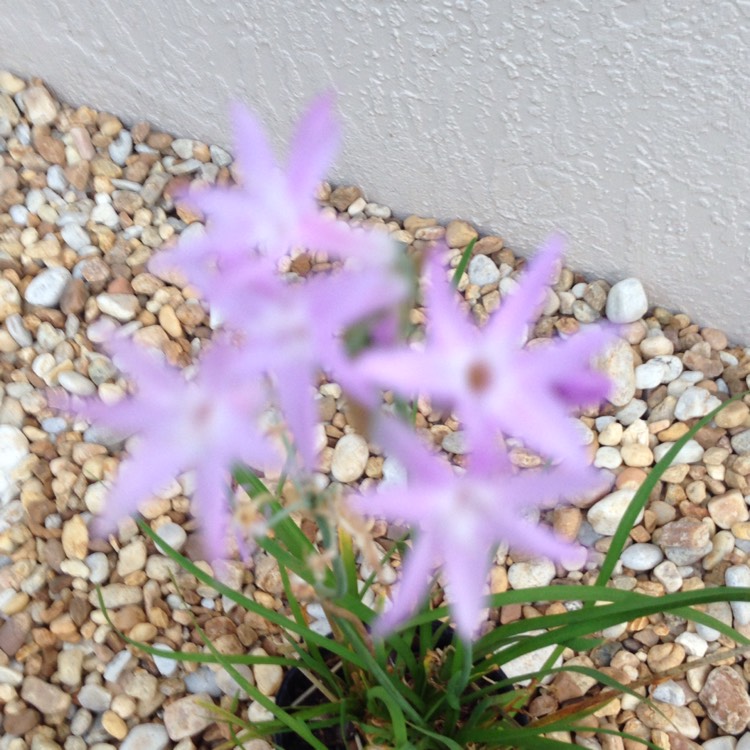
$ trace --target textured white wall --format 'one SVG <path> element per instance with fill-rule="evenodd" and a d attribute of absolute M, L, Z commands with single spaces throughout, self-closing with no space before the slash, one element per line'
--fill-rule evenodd
<path fill-rule="evenodd" d="M 397 211 L 466 218 L 485 230 L 501 233 L 512 247 L 527 253 L 552 229 L 562 229 L 571 237 L 570 262 L 585 271 L 614 279 L 636 274 L 645 282 L 653 302 L 690 311 L 700 323 L 722 326 L 736 339 L 750 344 L 750 318 L 747 314 L 750 222 L 750 3 L 746 0 L 567 0 L 140 0 L 0 0 L 0 66 L 25 75 L 40 75 L 64 99 L 113 111 L 128 121 L 146 118 L 168 131 L 226 144 L 229 140 L 225 104 L 231 97 L 244 99 L 267 119 L 281 145 L 304 102 L 321 87 L 336 89 L 347 141 L 332 179 L 361 185 L 370 199 L 386 203 Z"/>

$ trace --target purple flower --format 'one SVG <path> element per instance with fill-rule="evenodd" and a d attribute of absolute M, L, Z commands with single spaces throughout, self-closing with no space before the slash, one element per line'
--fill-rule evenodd
<path fill-rule="evenodd" d="M 385 233 L 369 232 L 325 216 L 315 200 L 315 190 L 325 177 L 338 147 L 341 132 L 333 114 L 333 96 L 324 94 L 314 100 L 300 122 L 292 141 L 286 172 L 277 164 L 260 122 L 241 103 L 233 106 L 236 160 L 241 179 L 241 187 L 227 188 L 215 186 L 182 194 L 182 199 L 205 214 L 209 221 L 209 234 L 201 238 L 194 238 L 156 256 L 151 264 L 155 270 L 179 266 L 192 284 L 206 284 L 206 271 L 215 273 L 211 286 L 221 285 L 226 277 L 242 269 L 247 273 L 259 264 L 274 270 L 278 260 L 295 248 L 315 251 L 321 250 L 340 258 L 359 257 L 374 263 L 387 262 L 393 258 L 394 246 Z M 209 301 L 213 301 L 207 289 L 201 288 Z"/>
<path fill-rule="evenodd" d="M 239 460 L 256 467 L 282 464 L 279 452 L 256 425 L 267 401 L 260 373 L 239 356 L 236 348 L 225 342 L 212 344 L 202 357 L 195 377 L 188 381 L 181 372 L 158 361 L 153 354 L 122 338 L 113 338 L 109 346 L 119 367 L 133 377 L 137 392 L 111 405 L 94 399 L 72 399 L 54 394 L 49 403 L 53 407 L 76 414 L 126 435 L 138 435 L 138 440 L 121 466 L 104 510 L 94 526 L 98 535 L 114 531 L 118 520 L 136 512 L 138 505 L 163 488 L 170 479 L 185 471 L 195 470 L 194 512 L 200 521 L 208 560 L 226 557 L 226 537 L 230 517 L 228 491 L 231 467 Z"/>
<path fill-rule="evenodd" d="M 554 506 L 565 496 L 572 497 L 600 487 L 602 480 L 598 472 L 590 468 L 572 471 L 562 468 L 511 473 L 505 461 L 495 461 L 487 450 L 471 458 L 468 472 L 460 474 L 443 459 L 433 454 L 410 430 L 391 419 L 382 419 L 379 425 L 377 438 L 406 468 L 409 482 L 403 486 L 389 486 L 352 500 L 356 510 L 366 515 L 411 524 L 416 530 L 416 540 L 404 563 L 403 574 L 392 606 L 378 620 L 375 630 L 382 635 L 392 631 L 414 613 L 423 598 L 435 568 L 442 565 L 448 597 L 458 632 L 467 641 L 475 634 L 484 602 L 483 592 L 494 551 L 501 541 L 508 541 L 515 547 L 535 555 L 570 561 L 586 557 L 583 549 L 558 538 L 549 530 L 526 519 L 529 509 Z"/>
<path fill-rule="evenodd" d="M 523 348 L 528 326 L 535 320 L 561 254 L 562 242 L 556 239 L 549 242 L 531 263 L 517 290 L 504 301 L 499 310 L 483 329 L 477 328 L 457 306 L 457 298 L 436 255 L 429 260 L 425 297 L 428 321 L 426 343 L 422 349 L 405 348 L 366 353 L 358 362 L 359 371 L 366 379 L 409 398 L 417 394 L 427 394 L 437 402 L 455 407 L 458 418 L 464 423 L 470 448 L 475 451 L 486 449 L 500 433 L 522 439 L 531 448 L 552 459 L 583 465 L 588 463 L 570 414 L 573 408 L 601 401 L 609 393 L 610 383 L 606 376 L 592 368 L 590 360 L 615 338 L 615 328 L 602 326 L 591 326 L 566 340 L 557 340 L 529 350 Z"/>

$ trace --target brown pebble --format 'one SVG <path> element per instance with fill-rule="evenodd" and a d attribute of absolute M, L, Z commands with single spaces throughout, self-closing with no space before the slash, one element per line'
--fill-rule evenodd
<path fill-rule="evenodd" d="M 41 717 L 40 713 L 35 709 L 26 707 L 15 713 L 6 713 L 2 726 L 6 735 L 19 737 L 24 735 L 39 725 Z"/>

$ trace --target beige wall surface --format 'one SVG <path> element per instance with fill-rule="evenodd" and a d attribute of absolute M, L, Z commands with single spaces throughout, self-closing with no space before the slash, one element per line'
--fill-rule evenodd
<path fill-rule="evenodd" d="M 0 0 L 0 67 L 43 78 L 65 100 L 112 111 L 128 122 L 146 118 L 165 130 L 226 145 L 230 139 L 225 104 L 235 97 L 246 101 L 266 119 L 280 148 L 304 102 L 323 87 L 336 90 L 346 138 L 332 180 L 362 185 L 368 197 L 404 213 L 466 218 L 485 231 L 499 232 L 513 248 L 527 254 L 551 230 L 563 230 L 570 238 L 569 264 L 613 280 L 634 274 L 643 280 L 653 302 L 690 312 L 699 322 L 724 327 L 734 339 L 750 345 L 749 285 L 750 259 L 750 4 L 747 0 L 365 0 Z"/>

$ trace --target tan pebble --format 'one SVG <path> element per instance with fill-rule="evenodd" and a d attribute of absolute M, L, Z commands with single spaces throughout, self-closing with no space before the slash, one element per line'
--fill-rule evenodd
<path fill-rule="evenodd" d="M 157 635 L 157 629 L 151 622 L 145 622 L 143 623 L 139 623 L 132 627 L 128 633 L 128 635 L 131 639 L 142 642 L 151 642 Z"/>
<path fill-rule="evenodd" d="M 86 556 L 88 552 L 89 538 L 89 533 L 85 523 L 80 515 L 76 515 L 64 523 L 62 531 L 62 546 L 67 558 L 83 560 Z"/>
<path fill-rule="evenodd" d="M 716 425 L 721 428 L 730 429 L 744 425 L 750 413 L 750 407 L 742 401 L 737 401 L 728 405 L 716 416 L 715 421 Z"/>
<path fill-rule="evenodd" d="M 439 223 L 435 218 L 429 217 L 431 218 L 422 217 L 415 215 L 408 215 L 403 222 L 404 230 L 412 235 L 412 239 L 415 232 L 419 229 L 424 227 L 435 226 Z"/>
<path fill-rule="evenodd" d="M 503 249 L 503 239 L 495 236 L 487 236 L 480 239 L 475 243 L 473 254 L 489 255 L 498 252 Z"/>
<path fill-rule="evenodd" d="M 469 244 L 472 239 L 478 238 L 478 233 L 468 222 L 461 220 L 453 220 L 447 225 L 445 237 L 447 245 L 451 248 L 462 248 Z"/>
<path fill-rule="evenodd" d="M 678 464 L 671 466 L 662 473 L 662 481 L 676 484 L 680 484 L 686 477 L 689 472 L 690 468 L 688 464 Z"/>
<path fill-rule="evenodd" d="M 567 506 L 562 506 L 555 509 L 553 516 L 553 523 L 555 532 L 564 539 L 571 541 L 576 538 L 580 530 L 583 519 L 582 511 L 579 508 Z"/>
<path fill-rule="evenodd" d="M 613 447 L 619 445 L 624 431 L 623 425 L 618 422 L 612 422 L 605 427 L 599 434 L 599 441 L 600 445 Z"/>
<path fill-rule="evenodd" d="M 688 432 L 690 428 L 685 424 L 681 422 L 676 422 L 666 429 L 661 431 L 657 435 L 658 439 L 662 442 L 676 441 Z"/>
<path fill-rule="evenodd" d="M 655 460 L 652 452 L 649 447 L 638 443 L 631 443 L 633 444 L 623 445 L 620 451 L 624 462 L 626 466 L 639 468 L 651 466 Z"/>
<path fill-rule="evenodd" d="M 184 334 L 182 327 L 174 309 L 169 305 L 165 305 L 159 310 L 158 317 L 159 323 L 162 327 L 171 337 L 176 339 L 182 337 Z"/>
<path fill-rule="evenodd" d="M 159 325 L 150 325 L 135 331 L 132 338 L 140 345 L 149 346 L 161 350 L 168 343 L 169 339 L 165 331 Z"/>
<path fill-rule="evenodd" d="M 337 188 L 331 193 L 329 201 L 332 206 L 339 212 L 345 212 L 354 201 L 363 196 L 362 190 L 358 187 L 354 186 L 343 186 Z"/>
<path fill-rule="evenodd" d="M 499 566 L 493 566 L 490 576 L 490 594 L 497 594 L 504 593 L 508 588 L 508 579 L 505 567 Z"/>
<path fill-rule="evenodd" d="M 742 493 L 738 490 L 732 490 L 724 494 L 713 498 L 708 502 L 707 507 L 710 515 L 716 525 L 723 529 L 733 528 L 735 524 L 748 521 L 750 515 Z"/>
<path fill-rule="evenodd" d="M 616 489 L 637 489 L 643 482 L 647 476 L 646 472 L 639 468 L 632 467 L 628 467 L 618 474 L 616 481 Z"/>
<path fill-rule="evenodd" d="M 14 593 L 14 594 L 0 606 L 0 610 L 5 616 L 10 617 L 24 611 L 29 604 L 30 598 L 28 594 L 22 591 Z"/>
<path fill-rule="evenodd" d="M 750 522 L 746 521 L 733 523 L 731 527 L 731 532 L 734 536 L 736 538 L 743 541 L 750 540 Z"/>
<path fill-rule="evenodd" d="M 701 330 L 701 334 L 705 342 L 707 342 L 711 348 L 716 351 L 720 351 L 726 349 L 728 345 L 728 340 L 726 334 L 719 330 L 714 328 L 705 328 Z"/>
<path fill-rule="evenodd" d="M 128 728 L 126 722 L 112 710 L 107 710 L 102 715 L 101 719 L 102 727 L 113 737 L 118 740 L 124 739 L 128 733 Z"/>
<path fill-rule="evenodd" d="M 97 177 L 120 178 L 122 175 L 122 168 L 109 159 L 101 156 L 95 156 L 90 163 L 90 168 L 91 174 Z"/>

